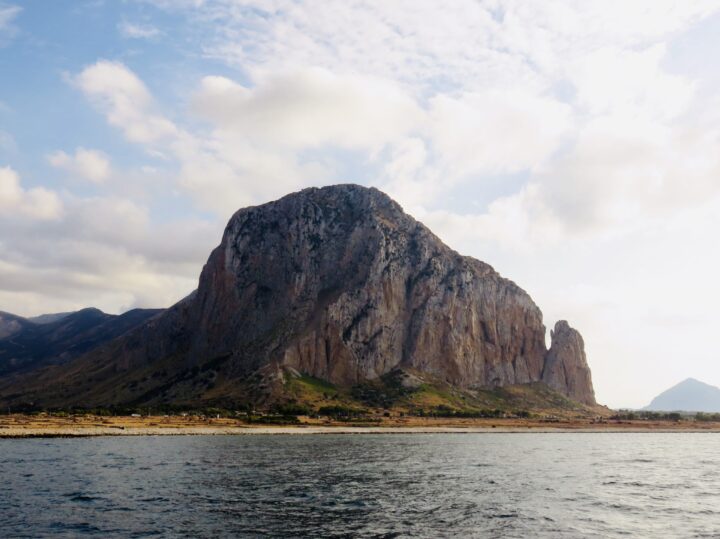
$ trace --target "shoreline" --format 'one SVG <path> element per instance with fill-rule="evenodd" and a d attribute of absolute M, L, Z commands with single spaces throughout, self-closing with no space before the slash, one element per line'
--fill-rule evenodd
<path fill-rule="evenodd" d="M 281 435 L 428 434 L 545 433 L 549 434 L 566 433 L 720 433 L 720 422 L 699 423 L 692 421 L 616 421 L 594 422 L 588 420 L 574 419 L 550 423 L 523 419 L 476 420 L 445 419 L 439 418 L 406 420 L 402 422 L 392 420 L 363 425 L 322 421 L 308 421 L 292 425 L 273 425 L 251 424 L 232 419 L 210 419 L 202 417 L 115 417 L 77 416 L 64 418 L 15 415 L 0 417 L 0 439 L 35 438 L 64 438 L 110 436 L 217 436 L 240 435 Z"/>
<path fill-rule="evenodd" d="M 218 436 L 297 435 L 302 436 L 335 435 L 393 435 L 474 434 L 599 434 L 623 433 L 630 434 L 679 434 L 720 433 L 718 429 L 592 429 L 582 428 L 578 429 L 516 428 L 471 428 L 467 429 L 433 428 L 428 429 L 385 427 L 370 429 L 358 427 L 347 428 L 339 427 L 331 427 L 327 430 L 313 429 L 304 429 L 295 427 L 287 428 L 275 428 L 227 429 L 165 429 L 160 430 L 144 429 L 135 429 L 123 431 L 91 431 L 85 428 L 81 431 L 63 430 L 0 433 L 0 439 L 39 439 L 113 437 L 162 436 Z"/>

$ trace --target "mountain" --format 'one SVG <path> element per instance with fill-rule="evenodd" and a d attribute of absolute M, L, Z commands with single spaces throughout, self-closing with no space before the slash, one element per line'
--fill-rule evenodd
<path fill-rule="evenodd" d="M 381 191 L 352 184 L 302 190 L 265 205 L 241 209 L 230 219 L 219 246 L 213 250 L 200 276 L 198 289 L 188 297 L 124 335 L 94 349 L 67 364 L 0 381 L 0 402 L 38 406 L 141 404 L 234 404 L 272 400 L 287 391 L 290 378 L 307 377 L 340 387 L 350 387 L 393 377 L 434 381 L 470 391 L 546 381 L 555 390 L 584 404 L 596 403 L 580 335 L 565 322 L 557 324 L 548 354 L 541 311 L 522 288 L 499 275 L 490 265 L 454 252 Z"/>
<path fill-rule="evenodd" d="M 0 339 L 3 339 L 18 332 L 27 327 L 31 327 L 35 324 L 43 324 L 59 320 L 72 313 L 63 313 L 45 314 L 34 317 L 22 317 L 6 312 L 0 311 Z"/>
<path fill-rule="evenodd" d="M 44 315 L 40 322 L 33 322 L 34 318 L 22 319 L 21 327 L 4 338 L 0 339 L 0 375 L 16 372 L 33 370 L 46 365 L 66 363 L 71 360 L 122 334 L 144 322 L 162 310 L 136 309 L 120 315 L 111 315 L 94 308 L 88 308 L 79 311 L 62 315 Z"/>
<path fill-rule="evenodd" d="M 0 339 L 3 339 L 20 331 L 31 324 L 27 319 L 7 312 L 0 311 Z"/>
<path fill-rule="evenodd" d="M 70 312 L 61 312 L 63 313 L 58 313 L 44 314 L 33 317 L 26 318 L 31 322 L 35 324 L 45 324 L 54 322 L 58 321 L 67 316 L 74 313 Z"/>
<path fill-rule="evenodd" d="M 663 392 L 652 400 L 652 402 L 644 410 L 661 411 L 713 412 L 720 412 L 720 388 L 706 384 L 693 378 L 689 378 Z"/>

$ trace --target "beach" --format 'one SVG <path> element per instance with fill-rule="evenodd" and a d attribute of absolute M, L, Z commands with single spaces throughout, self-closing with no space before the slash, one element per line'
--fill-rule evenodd
<path fill-rule="evenodd" d="M 720 423 L 691 421 L 605 420 L 568 419 L 553 421 L 530 419 L 459 419 L 437 418 L 385 418 L 370 422 L 357 423 L 301 418 L 299 423 L 293 424 L 270 425 L 227 418 L 209 418 L 201 416 L 144 416 L 140 417 L 79 415 L 65 417 L 14 414 L 0 417 L 0 438 L 66 437 L 176 435 L 242 435 L 295 434 L 299 435 L 342 434 L 448 434 L 498 432 L 518 433 L 527 432 L 584 432 L 591 433 L 614 432 L 720 432 Z"/>

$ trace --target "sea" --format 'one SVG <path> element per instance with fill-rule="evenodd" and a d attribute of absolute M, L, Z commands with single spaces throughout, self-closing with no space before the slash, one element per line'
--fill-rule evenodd
<path fill-rule="evenodd" d="M 435 434 L 170 436 L 0 440 L 0 537 L 193 537 L 344 537 L 393 538 L 398 537 L 559 538 L 720 537 L 720 434 L 678 433 L 525 433 Z"/>

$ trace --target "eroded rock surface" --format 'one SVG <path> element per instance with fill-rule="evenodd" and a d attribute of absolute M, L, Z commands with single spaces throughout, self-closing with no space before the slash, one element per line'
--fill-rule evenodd
<path fill-rule="evenodd" d="M 334 383 L 349 384 L 377 377 L 400 365 L 428 372 L 461 386 L 488 386 L 528 382 L 540 379 L 545 354 L 543 317 L 529 296 L 512 282 L 500 277 L 489 265 L 453 252 L 425 227 L 403 212 L 399 205 L 378 190 L 349 185 L 319 189 L 309 189 L 267 205 L 241 210 L 231 219 L 220 247 L 214 251 L 202 274 L 196 304 L 191 317 L 198 330 L 192 344 L 192 353 L 208 357 L 232 354 L 239 369 L 251 371 L 268 362 L 276 362 Z"/>
<path fill-rule="evenodd" d="M 586 358 L 583 340 L 579 332 L 572 328 L 565 320 L 556 322 L 555 328 L 551 332 L 551 346 L 547 354 L 542 379 L 548 386 L 566 395 L 572 399 L 587 404 L 595 404 L 595 397 L 591 377 L 591 373 Z"/>

